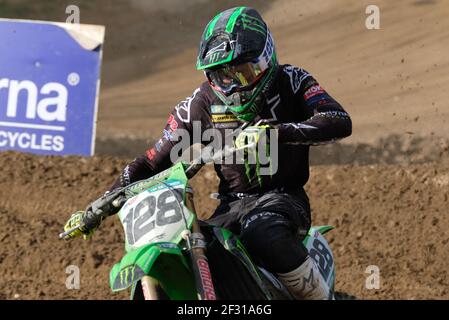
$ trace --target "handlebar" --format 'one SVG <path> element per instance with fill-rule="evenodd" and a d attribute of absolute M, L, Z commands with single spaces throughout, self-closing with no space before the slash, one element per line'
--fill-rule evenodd
<path fill-rule="evenodd" d="M 114 210 L 122 207 L 127 199 L 124 194 L 125 188 L 119 188 L 115 190 L 106 194 L 100 198 L 96 200 L 90 205 L 86 211 L 91 210 L 94 215 L 101 220 L 101 216 L 106 216 L 110 214 Z M 74 227 L 66 231 L 59 234 L 59 239 L 64 239 L 71 233 L 83 227 L 84 223 Z"/>
<path fill-rule="evenodd" d="M 118 209 L 122 207 L 127 200 L 127 196 L 125 194 L 127 190 L 141 182 L 140 180 L 125 187 L 115 189 L 111 192 L 106 194 L 92 203 L 91 208 L 94 213 L 99 216 L 105 214 L 109 215 L 112 209 Z M 247 148 L 251 148 L 255 146 L 255 142 L 251 144 L 245 145 L 239 148 L 228 148 L 226 147 L 218 152 L 208 159 L 204 159 L 202 155 L 192 161 L 185 171 L 188 178 L 193 177 L 202 167 L 208 163 L 218 161 L 230 156 L 236 152 Z M 71 233 L 81 228 L 82 224 L 59 234 L 59 239 L 64 239 Z M 237 130 L 243 130 L 255 122 L 247 122 L 232 132 L 227 136 L 233 136 Z M 208 151 L 213 151 L 212 147 L 206 146 L 205 149 L 209 147 Z M 262 120 L 259 120 L 255 125 L 261 124 Z M 149 179 L 156 177 L 154 176 Z"/>
<path fill-rule="evenodd" d="M 59 239 L 64 239 L 71 233 L 81 228 L 81 225 L 74 227 L 64 232 L 59 234 Z"/>

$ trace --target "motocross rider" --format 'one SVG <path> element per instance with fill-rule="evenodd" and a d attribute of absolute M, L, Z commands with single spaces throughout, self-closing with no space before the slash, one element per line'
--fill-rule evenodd
<path fill-rule="evenodd" d="M 278 142 L 278 170 L 271 175 L 258 175 L 257 165 L 214 163 L 220 182 L 218 193 L 221 201 L 208 223 L 226 228 L 240 235 L 240 239 L 257 263 L 277 276 L 296 299 L 333 299 L 333 293 L 321 275 L 317 265 L 301 242 L 311 225 L 309 199 L 303 188 L 309 177 L 309 147 L 314 144 L 329 143 L 351 135 L 352 125 L 350 117 L 340 104 L 324 90 L 313 76 L 303 69 L 291 65 L 278 63 L 272 35 L 265 22 L 256 10 L 248 7 L 236 7 L 221 12 L 209 22 L 202 35 L 196 67 L 204 72 L 207 80 L 196 89 L 192 95 L 173 109 L 165 127 L 163 137 L 149 150 L 126 166 L 110 190 L 150 177 L 172 165 L 170 152 L 178 142 L 171 139 L 177 130 L 183 129 L 192 132 L 194 122 L 199 123 L 203 131 L 212 128 L 224 134 L 224 130 L 238 128 L 245 123 L 250 123 L 239 135 L 235 142 L 237 146 L 243 146 L 250 136 L 263 135 L 270 129 L 276 129 Z M 66 230 L 83 221 L 84 227 L 74 232 L 70 236 L 90 235 L 102 221 L 87 210 L 71 217 L 66 225 Z"/>

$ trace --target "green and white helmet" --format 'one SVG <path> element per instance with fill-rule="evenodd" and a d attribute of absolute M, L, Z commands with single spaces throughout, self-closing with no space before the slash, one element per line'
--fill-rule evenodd
<path fill-rule="evenodd" d="M 241 121 L 250 121 L 254 119 L 266 103 L 265 94 L 271 87 L 276 69 L 278 64 L 272 35 L 259 13 L 254 9 L 247 7 L 235 7 L 222 12 L 215 16 L 206 27 L 201 40 L 197 62 L 197 70 L 203 70 L 214 92 Z"/>

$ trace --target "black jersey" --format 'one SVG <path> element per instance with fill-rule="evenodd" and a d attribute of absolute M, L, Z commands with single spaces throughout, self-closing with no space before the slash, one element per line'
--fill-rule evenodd
<path fill-rule="evenodd" d="M 349 136 L 352 131 L 351 119 L 342 106 L 331 97 L 306 70 L 289 65 L 279 65 L 273 86 L 266 95 L 266 106 L 258 117 L 273 125 L 278 131 L 278 162 L 276 172 L 271 175 L 264 175 L 253 180 L 252 175 L 257 169 L 248 167 L 243 164 L 213 164 L 220 180 L 219 193 L 224 194 L 231 192 L 246 193 L 257 193 L 284 187 L 291 188 L 302 187 L 309 179 L 309 149 L 311 145 L 331 142 Z M 151 149 L 127 165 L 112 188 L 127 185 L 135 181 L 147 178 L 171 166 L 173 158 L 170 154 L 180 141 L 172 138 L 182 131 L 189 134 L 190 143 L 201 142 L 206 145 L 211 139 L 204 139 L 198 132 L 204 132 L 210 129 L 216 130 L 224 141 L 226 134 L 229 130 L 237 128 L 243 124 L 232 114 L 215 94 L 206 81 L 192 93 L 192 95 L 177 105 L 171 112 L 161 137 Z"/>

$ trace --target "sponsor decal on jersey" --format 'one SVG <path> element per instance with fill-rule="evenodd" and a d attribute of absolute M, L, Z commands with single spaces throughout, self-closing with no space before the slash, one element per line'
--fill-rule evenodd
<path fill-rule="evenodd" d="M 325 90 L 318 84 L 316 84 L 309 88 L 304 94 L 304 100 L 308 100 L 311 98 L 325 93 Z"/>
<path fill-rule="evenodd" d="M 169 141 L 173 139 L 172 131 L 164 129 L 163 130 L 163 138 Z"/>
<path fill-rule="evenodd" d="M 214 126 L 215 128 L 220 129 L 228 129 L 226 128 L 232 129 L 236 128 L 241 124 L 238 122 L 224 122 L 222 123 L 215 123 Z"/>
<path fill-rule="evenodd" d="M 318 101 L 318 104 L 321 105 L 329 103 L 330 101 L 324 98 L 320 98 L 322 99 Z"/>
<path fill-rule="evenodd" d="M 238 121 L 237 117 L 233 114 L 212 114 L 212 122 L 217 123 L 230 122 L 234 122 Z"/>
<path fill-rule="evenodd" d="M 273 122 L 278 120 L 277 113 L 276 111 L 281 102 L 280 95 L 281 94 L 278 94 L 272 98 L 267 100 L 267 103 L 270 108 L 271 118 L 267 118 L 266 121 L 273 121 Z"/>
<path fill-rule="evenodd" d="M 235 128 L 239 126 L 239 122 L 237 118 L 229 109 L 226 105 L 211 105 L 210 107 L 211 115 L 212 113 L 211 118 L 215 128 L 223 129 L 230 128 Z"/>
<path fill-rule="evenodd" d="M 159 139 L 155 145 L 155 150 L 156 148 L 157 152 L 160 152 L 162 147 L 163 141 L 162 139 Z"/>
<path fill-rule="evenodd" d="M 210 106 L 211 112 L 212 114 L 223 113 L 229 113 L 228 111 L 228 107 L 225 105 L 212 105 Z"/>
<path fill-rule="evenodd" d="M 176 113 L 179 120 L 185 123 L 189 123 L 190 121 L 191 108 L 191 104 L 194 99 L 199 92 L 200 92 L 200 88 L 197 88 L 192 95 L 175 107 Z"/>
<path fill-rule="evenodd" d="M 148 159 L 151 160 L 153 160 L 156 154 L 156 152 L 154 148 L 147 150 L 146 154 Z"/>
<path fill-rule="evenodd" d="M 303 69 L 291 66 L 285 66 L 284 68 L 284 72 L 289 76 L 290 80 L 291 87 L 294 94 L 296 94 L 300 88 L 304 80 L 310 76 L 310 74 L 304 70 Z"/>
<path fill-rule="evenodd" d="M 284 126 L 290 126 L 296 129 L 318 129 L 317 127 L 308 125 L 303 123 L 285 123 Z"/>
<path fill-rule="evenodd" d="M 320 112 L 316 114 L 321 116 L 333 118 L 348 118 L 349 116 L 349 114 L 343 111 L 327 111 L 325 112 Z"/>
<path fill-rule="evenodd" d="M 174 115 L 170 114 L 170 115 L 168 119 L 167 124 L 169 127 L 169 128 L 172 132 L 175 131 L 178 127 L 178 123 L 175 118 Z"/>
<path fill-rule="evenodd" d="M 129 185 L 131 182 L 130 178 L 129 165 L 127 165 L 124 169 L 122 175 L 123 181 L 123 185 Z"/>

